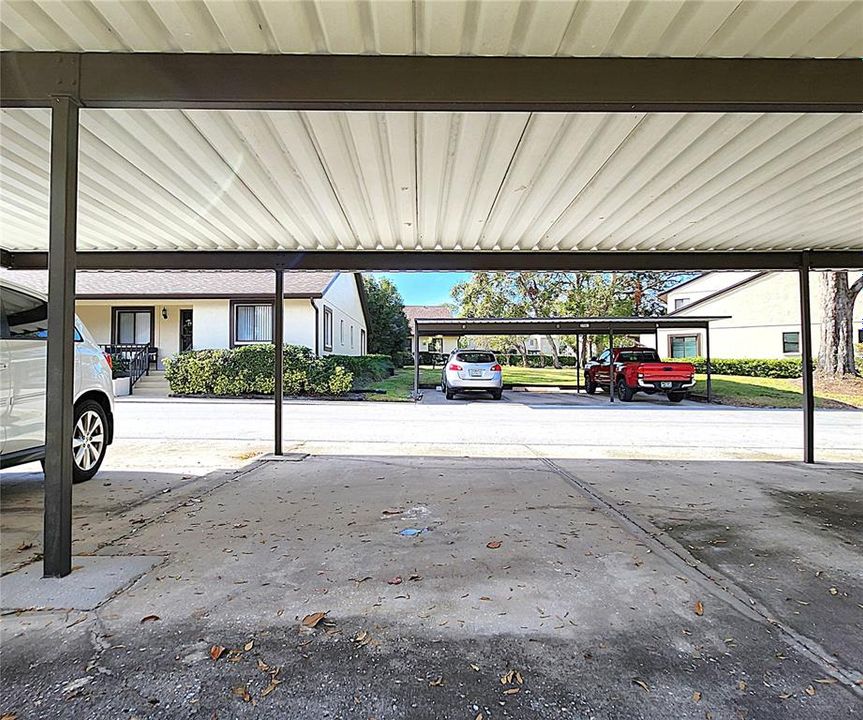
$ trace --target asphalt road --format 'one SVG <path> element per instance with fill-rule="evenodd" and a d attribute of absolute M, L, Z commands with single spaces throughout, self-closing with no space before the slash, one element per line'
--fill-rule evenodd
<path fill-rule="evenodd" d="M 606 397 L 506 392 L 503 403 L 486 400 L 444 402 L 436 391 L 428 391 L 422 403 L 326 402 L 288 402 L 284 410 L 285 443 L 314 452 L 425 454 L 474 454 L 506 456 L 597 457 L 621 458 L 798 460 L 802 452 L 802 415 L 800 411 L 731 408 L 687 402 L 675 406 L 654 398 L 627 404 L 609 404 Z M 117 403 L 117 439 L 135 441 L 151 439 L 270 442 L 273 430 L 273 406 L 267 401 L 167 400 L 157 401 L 128 399 Z M 824 410 L 816 412 L 816 443 L 820 460 L 862 462 L 863 411 Z"/>

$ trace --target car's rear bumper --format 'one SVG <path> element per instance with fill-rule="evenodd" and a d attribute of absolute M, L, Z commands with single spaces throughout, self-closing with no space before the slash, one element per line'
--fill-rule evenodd
<path fill-rule="evenodd" d="M 642 379 L 638 379 L 638 388 L 665 391 L 686 390 L 692 388 L 695 384 L 695 380 L 663 380 L 649 381 Z M 662 382 L 670 382 L 672 386 L 668 387 L 662 386 Z"/>

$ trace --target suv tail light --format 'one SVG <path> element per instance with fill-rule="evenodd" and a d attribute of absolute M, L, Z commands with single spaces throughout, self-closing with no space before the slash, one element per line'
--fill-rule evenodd
<path fill-rule="evenodd" d="M 494 372 L 498 372 L 502 371 L 502 368 L 500 364 L 495 364 L 489 369 Z"/>
<path fill-rule="evenodd" d="M 112 355 L 104 351 L 103 355 L 108 365 L 109 369 L 113 370 L 113 362 Z"/>
<path fill-rule="evenodd" d="M 455 363 L 452 363 L 448 366 L 448 370 L 455 371 L 460 371 L 464 370 L 462 366 Z"/>

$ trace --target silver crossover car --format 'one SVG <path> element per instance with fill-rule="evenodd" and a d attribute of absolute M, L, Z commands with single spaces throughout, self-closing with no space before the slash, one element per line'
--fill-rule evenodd
<path fill-rule="evenodd" d="M 452 400 L 456 393 L 475 391 L 489 392 L 495 400 L 500 400 L 502 396 L 502 369 L 495 356 L 492 352 L 484 350 L 456 350 L 451 353 L 442 370 L 441 383 L 441 388 L 448 400 Z"/>

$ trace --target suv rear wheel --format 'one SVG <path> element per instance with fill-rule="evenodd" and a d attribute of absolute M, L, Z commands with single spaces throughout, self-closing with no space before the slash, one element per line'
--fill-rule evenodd
<path fill-rule="evenodd" d="M 73 431 L 73 482 L 78 483 L 91 479 L 98 471 L 104 458 L 107 447 L 108 433 L 107 418 L 103 408 L 96 400 L 88 399 L 79 403 L 75 408 Z"/>

